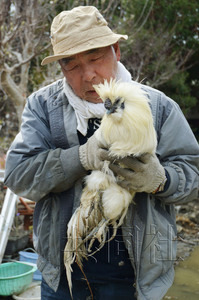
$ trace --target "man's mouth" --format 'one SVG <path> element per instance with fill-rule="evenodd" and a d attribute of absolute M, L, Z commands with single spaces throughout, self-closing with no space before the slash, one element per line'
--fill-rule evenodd
<path fill-rule="evenodd" d="M 100 103 L 103 101 L 101 101 L 99 96 L 95 90 L 93 89 L 85 91 L 85 100 L 95 103 Z"/>
<path fill-rule="evenodd" d="M 98 95 L 97 94 L 95 90 L 89 90 L 85 92 L 87 93 L 86 94 L 94 95 Z"/>

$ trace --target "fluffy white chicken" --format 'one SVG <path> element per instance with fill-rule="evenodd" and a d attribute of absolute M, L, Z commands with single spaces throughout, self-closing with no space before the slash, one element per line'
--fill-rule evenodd
<path fill-rule="evenodd" d="M 74 213 L 68 225 L 67 236 L 68 240 L 64 252 L 64 259 L 69 287 L 72 295 L 71 266 L 75 259 L 82 271 L 83 262 L 83 258 L 87 259 L 89 255 L 93 255 L 97 251 L 102 248 L 106 241 L 108 228 L 110 226 L 114 228 L 112 236 L 109 241 L 114 238 L 117 232 L 117 228 L 121 226 L 126 215 L 129 205 L 133 200 L 135 192 L 127 190 L 117 184 L 117 179 L 109 168 L 109 163 L 105 161 L 102 171 L 93 171 L 85 179 L 85 186 L 80 201 L 80 205 Z M 114 79 L 109 82 L 105 81 L 104 84 L 99 84 L 94 87 L 99 96 L 103 100 L 106 110 L 106 112 L 102 120 L 99 128 L 95 133 L 97 139 L 107 146 L 111 156 L 117 159 L 132 155 L 137 157 L 145 153 L 155 153 L 157 143 L 156 134 L 153 124 L 153 120 L 146 93 L 137 84 L 122 82 L 116 82 Z M 99 248 L 92 253 L 92 246 L 96 238 L 99 242 Z"/>

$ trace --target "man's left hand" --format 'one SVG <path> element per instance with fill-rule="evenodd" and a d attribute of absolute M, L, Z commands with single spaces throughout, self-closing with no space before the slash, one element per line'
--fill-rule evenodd
<path fill-rule="evenodd" d="M 131 157 L 129 156 L 122 159 L 118 159 L 109 165 L 110 168 L 119 179 L 118 184 L 122 186 L 122 187 L 126 189 L 131 190 L 138 192 L 145 192 L 150 193 L 160 191 L 161 184 L 163 187 L 166 180 L 165 171 L 163 167 L 160 163 L 156 155 L 154 154 L 145 154 L 139 157 Z"/>

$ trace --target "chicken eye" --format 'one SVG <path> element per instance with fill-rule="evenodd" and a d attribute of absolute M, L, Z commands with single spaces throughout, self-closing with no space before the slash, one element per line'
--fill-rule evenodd
<path fill-rule="evenodd" d="M 104 103 L 105 108 L 108 110 L 112 107 L 112 103 L 110 99 L 108 98 L 107 98 Z"/>
<path fill-rule="evenodd" d="M 125 105 L 123 101 L 121 104 L 121 109 L 124 109 L 125 107 Z"/>
<path fill-rule="evenodd" d="M 116 105 L 118 105 L 121 100 L 121 98 L 119 97 L 117 98 L 116 99 L 114 103 Z"/>

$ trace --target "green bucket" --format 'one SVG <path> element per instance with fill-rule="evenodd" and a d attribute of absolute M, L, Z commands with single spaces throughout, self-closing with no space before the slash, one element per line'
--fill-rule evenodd
<path fill-rule="evenodd" d="M 10 262 L 8 263 L 4 263 L 0 265 L 0 295 L 7 296 L 14 294 L 18 294 L 26 290 L 31 283 L 33 278 L 33 274 L 37 269 L 36 265 L 32 264 L 17 262 Z"/>

